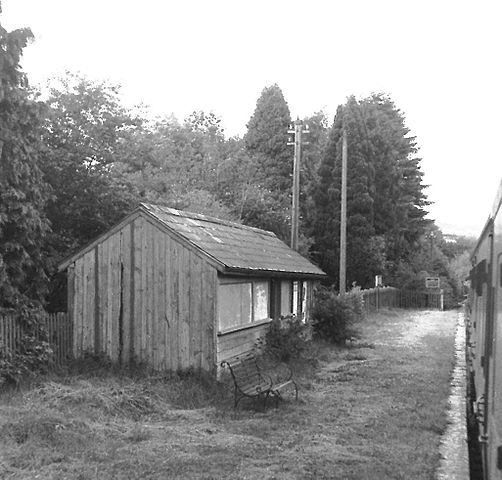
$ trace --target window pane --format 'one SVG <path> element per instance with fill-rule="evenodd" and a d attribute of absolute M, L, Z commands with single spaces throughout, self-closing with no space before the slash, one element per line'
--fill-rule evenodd
<path fill-rule="evenodd" d="M 258 321 L 263 320 L 269 318 L 269 282 L 254 282 L 254 321 Z"/>
<path fill-rule="evenodd" d="M 291 314 L 291 281 L 281 281 L 281 315 L 287 315 Z"/>
<path fill-rule="evenodd" d="M 305 313 L 306 313 L 307 307 L 307 281 L 304 281 L 302 291 L 303 289 L 302 308 L 302 312 Z"/>
<path fill-rule="evenodd" d="M 224 330 L 231 327 L 251 322 L 251 283 L 243 283 L 239 284 L 219 285 L 219 329 Z"/>
<path fill-rule="evenodd" d="M 293 282 L 293 314 L 296 315 L 298 314 L 299 293 L 299 283 L 300 282 L 297 281 Z"/>
<path fill-rule="evenodd" d="M 252 283 L 241 284 L 241 311 L 240 324 L 246 324 L 252 322 Z"/>

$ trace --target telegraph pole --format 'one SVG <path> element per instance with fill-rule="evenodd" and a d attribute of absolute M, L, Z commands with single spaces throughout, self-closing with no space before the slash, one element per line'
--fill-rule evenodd
<path fill-rule="evenodd" d="M 308 126 L 303 127 L 303 121 L 297 119 L 294 123 L 294 129 L 290 128 L 287 133 L 294 134 L 294 142 L 291 138 L 287 145 L 294 145 L 293 183 L 292 196 L 291 225 L 291 248 L 298 251 L 299 221 L 299 205 L 300 183 L 301 153 L 301 146 L 309 143 L 302 141 L 302 134 L 309 133 Z"/>
<path fill-rule="evenodd" d="M 340 295 L 344 295 L 346 291 L 346 240 L 347 218 L 347 137 L 345 128 L 344 127 L 342 142 L 342 174 L 341 197 L 341 212 L 340 235 L 340 254 L 339 277 L 339 291 Z"/>

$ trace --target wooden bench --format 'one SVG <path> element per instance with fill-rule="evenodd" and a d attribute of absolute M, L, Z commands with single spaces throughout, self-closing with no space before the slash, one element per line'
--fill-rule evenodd
<path fill-rule="evenodd" d="M 236 407 L 241 399 L 245 397 L 256 399 L 263 399 L 265 406 L 273 384 L 271 378 L 264 376 L 260 370 L 255 357 L 252 355 L 243 355 L 226 360 L 220 363 L 222 367 L 228 367 L 234 384 L 234 407 Z"/>
<path fill-rule="evenodd" d="M 276 408 L 281 397 L 281 390 L 290 385 L 295 389 L 295 399 L 298 400 L 298 387 L 296 383 L 292 378 L 292 373 L 290 369 L 286 367 L 286 375 L 281 375 L 279 369 L 274 368 L 273 371 L 265 373 L 258 365 L 256 358 L 253 354 L 248 354 L 236 357 L 221 362 L 221 367 L 228 367 L 234 384 L 234 407 L 236 407 L 242 398 L 246 397 L 256 399 L 262 399 L 265 407 L 269 396 L 275 397 L 276 403 Z"/>

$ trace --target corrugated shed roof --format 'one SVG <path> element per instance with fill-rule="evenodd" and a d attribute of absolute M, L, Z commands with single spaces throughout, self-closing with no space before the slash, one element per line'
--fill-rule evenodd
<path fill-rule="evenodd" d="M 180 235 L 188 241 L 223 265 L 227 272 L 261 271 L 268 272 L 292 273 L 304 275 L 325 276 L 324 272 L 289 247 L 271 232 L 203 215 L 186 212 L 162 206 L 142 203 L 140 207 L 160 222 Z"/>

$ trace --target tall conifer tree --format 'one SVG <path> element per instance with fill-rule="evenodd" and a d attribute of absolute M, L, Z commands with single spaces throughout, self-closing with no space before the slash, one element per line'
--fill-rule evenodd
<path fill-rule="evenodd" d="M 289 109 L 279 85 L 275 84 L 264 89 L 257 101 L 256 108 L 247 126 L 248 129 L 244 137 L 245 146 L 247 151 L 254 159 L 258 168 L 258 172 L 262 185 L 274 192 L 290 192 L 291 186 L 291 178 L 293 165 L 291 148 L 287 146 L 288 140 L 288 129 L 291 122 L 291 117 Z"/>
<path fill-rule="evenodd" d="M 345 105 L 339 107 L 330 134 L 326 150 L 319 169 L 318 186 L 313 196 L 316 208 L 313 225 L 315 243 L 313 247 L 323 268 L 328 272 L 336 283 L 338 274 L 339 256 L 341 165 L 341 138 L 344 127 L 347 131 L 348 143 L 347 234 L 348 238 L 347 257 L 347 279 L 349 284 L 355 282 L 363 286 L 370 286 L 374 275 L 384 273 L 388 280 L 392 281 L 392 274 L 400 260 L 404 260 L 425 228 L 426 201 L 415 140 L 404 125 L 404 117 L 389 98 L 383 95 L 374 95 L 359 101 L 351 96 Z"/>

